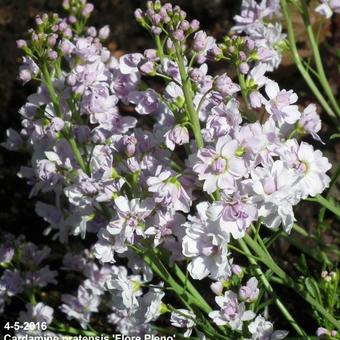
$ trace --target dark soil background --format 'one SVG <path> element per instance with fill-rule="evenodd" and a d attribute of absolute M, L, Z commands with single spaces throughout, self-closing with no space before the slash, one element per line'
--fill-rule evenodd
<path fill-rule="evenodd" d="M 62 0 L 0 0 L 0 140 L 4 141 L 6 128 L 20 129 L 20 117 L 17 110 L 25 103 L 27 95 L 34 92 L 34 86 L 30 84 L 23 86 L 17 79 L 18 68 L 20 60 L 20 51 L 16 49 L 15 41 L 20 38 L 25 38 L 25 33 L 34 23 L 34 16 L 44 12 L 64 14 L 61 6 Z M 47 243 L 47 239 L 41 234 L 46 225 L 34 212 L 35 198 L 28 199 L 30 189 L 23 180 L 19 179 L 16 174 L 21 166 L 26 164 L 28 160 L 28 155 L 8 151 L 0 146 L 0 233 L 5 230 L 17 235 L 21 233 L 25 234 L 28 240 L 42 244 Z M 135 23 L 133 13 L 136 7 L 145 7 L 145 1 L 131 0 L 97 0 L 92 2 L 96 6 L 90 24 L 99 27 L 109 23 L 111 30 L 111 34 L 108 44 L 112 52 L 117 56 L 127 52 L 140 52 L 146 48 L 152 47 L 152 42 L 146 32 Z M 201 23 L 201 27 L 219 39 L 227 32 L 233 23 L 232 18 L 239 10 L 241 1 L 225 0 L 184 0 L 171 2 L 179 5 L 188 12 L 188 18 L 197 18 Z M 322 50 L 330 82 L 337 95 L 340 87 L 339 74 L 339 57 L 336 56 L 340 47 L 340 15 L 333 17 L 333 21 L 324 27 L 320 36 L 323 46 Z M 280 81 L 280 86 L 294 89 L 300 96 L 300 104 L 304 105 L 315 101 L 309 92 L 296 69 L 285 55 L 283 65 L 272 77 Z M 321 138 L 328 143 L 324 146 L 318 143 L 317 147 L 323 151 L 334 165 L 340 162 L 340 147 L 334 141 L 327 142 L 334 129 L 324 112 L 319 108 L 323 124 Z M 315 227 L 317 210 L 315 205 L 310 203 L 302 203 L 296 210 L 297 220 L 307 229 L 311 230 Z M 282 242 L 277 245 L 278 254 L 286 253 L 285 262 L 289 268 L 299 255 L 292 250 L 287 251 L 288 245 Z M 294 311 L 294 307 L 288 303 L 288 307 L 301 318 L 301 323 L 313 334 L 317 326 L 310 324 L 308 320 L 304 320 L 303 312 L 304 304 L 300 305 L 300 311 Z M 296 19 L 297 32 L 301 30 L 300 40 L 301 52 L 307 59 L 310 55 L 308 47 L 304 43 L 303 31 L 298 19 Z M 339 233 L 335 230 L 326 233 L 325 238 L 329 242 L 334 243 Z M 298 298 L 286 292 L 292 302 Z M 219 65 L 221 71 L 227 69 L 227 65 Z M 337 196 L 339 192 L 335 190 L 333 195 Z M 333 220 L 329 218 L 328 223 L 333 224 Z M 295 301 L 295 307 L 299 304 Z"/>

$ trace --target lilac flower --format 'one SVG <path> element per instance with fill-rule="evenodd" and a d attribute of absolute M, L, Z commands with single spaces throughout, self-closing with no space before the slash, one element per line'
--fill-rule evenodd
<path fill-rule="evenodd" d="M 319 137 L 317 133 L 321 130 L 321 120 L 319 115 L 317 114 L 316 109 L 316 105 L 314 104 L 309 104 L 304 110 L 300 119 L 297 123 L 298 127 L 302 129 L 305 133 L 307 133 L 311 134 L 314 139 L 318 141 L 322 142 L 320 137 Z"/>
<path fill-rule="evenodd" d="M 9 244 L 4 243 L 0 245 L 0 265 L 3 264 L 5 264 L 11 262 L 15 254 L 15 249 Z"/>
<path fill-rule="evenodd" d="M 180 328 L 186 328 L 186 330 L 184 334 L 184 337 L 189 337 L 192 333 L 192 328 L 196 325 L 195 320 L 196 317 L 194 313 L 188 310 L 184 309 L 176 309 L 178 310 L 172 312 L 171 315 L 170 322 L 172 326 Z"/>
<path fill-rule="evenodd" d="M 250 200 L 246 197 L 241 197 L 239 192 L 236 192 L 233 196 L 229 196 L 225 194 L 222 194 L 223 201 L 214 202 L 208 210 L 208 215 L 211 220 L 218 222 L 222 230 L 227 233 L 231 233 L 234 238 L 237 239 L 243 237 L 245 234 L 246 230 L 249 226 L 257 217 L 257 208 L 248 201 Z"/>
<path fill-rule="evenodd" d="M 224 74 L 220 76 L 219 76 L 215 79 L 214 86 L 215 84 L 215 89 L 225 96 L 230 96 L 240 91 L 240 86 L 232 82 L 231 78 L 226 75 L 228 74 Z"/>
<path fill-rule="evenodd" d="M 78 254 L 66 253 L 63 258 L 63 262 L 62 260 L 63 265 L 62 269 L 64 270 L 71 271 L 77 271 L 82 272 L 84 269 L 86 261 L 84 257 L 82 255 Z"/>
<path fill-rule="evenodd" d="M 255 316 L 254 312 L 247 310 L 246 312 L 244 302 L 240 303 L 238 301 L 237 296 L 233 291 L 228 291 L 222 296 L 216 296 L 215 299 L 216 303 L 221 307 L 220 311 L 213 311 L 209 313 L 209 317 L 212 318 L 214 323 L 219 326 L 228 325 L 233 330 L 242 330 L 243 321 L 247 321 L 252 320 Z"/>
<path fill-rule="evenodd" d="M 204 133 L 208 133 L 211 138 L 215 140 L 230 133 L 230 132 L 241 124 L 242 120 L 241 115 L 239 111 L 239 102 L 233 98 L 226 103 L 222 102 L 218 105 L 212 108 L 211 113 L 207 118 L 206 127 Z"/>
<path fill-rule="evenodd" d="M 48 325 L 52 323 L 54 311 L 53 308 L 50 307 L 41 302 L 38 303 L 34 305 L 30 304 L 26 304 L 26 311 L 21 311 L 20 314 L 19 318 L 20 322 L 46 323 Z"/>
<path fill-rule="evenodd" d="M 220 230 L 219 225 L 208 220 L 207 214 L 208 204 L 207 202 L 202 202 L 197 205 L 198 216 L 188 216 L 189 221 L 183 225 L 186 229 L 186 235 L 183 239 L 183 254 L 187 257 L 192 258 L 192 260 L 188 266 L 188 270 L 191 276 L 195 279 L 200 280 L 208 276 L 214 279 L 226 278 L 232 274 L 228 257 L 227 245 L 229 241 L 228 235 Z"/>
<path fill-rule="evenodd" d="M 321 15 L 326 17 L 328 20 L 333 14 L 333 12 L 338 13 L 340 13 L 340 1 L 338 0 L 320 0 L 320 2 L 321 4 L 316 7 L 315 10 L 315 11 Z"/>
<path fill-rule="evenodd" d="M 19 150 L 22 146 L 23 144 L 23 140 L 20 134 L 15 130 L 10 128 L 6 130 L 6 138 L 7 136 L 6 142 L 1 143 L 0 145 L 11 151 L 15 151 Z"/>
<path fill-rule="evenodd" d="M 189 191 L 185 189 L 178 178 L 177 174 L 173 171 L 169 170 L 163 170 L 160 166 L 156 172 L 155 176 L 152 176 L 147 179 L 148 191 L 154 193 L 155 201 L 157 203 L 162 203 L 171 206 L 174 210 L 178 211 L 189 212 L 191 204 L 192 199 Z"/>
<path fill-rule="evenodd" d="M 47 265 L 35 271 L 30 272 L 26 273 L 26 283 L 33 286 L 45 287 L 49 284 L 57 284 L 57 282 L 55 278 L 57 275 L 57 271 L 51 270 L 49 265 Z"/>
<path fill-rule="evenodd" d="M 102 295 L 106 290 L 106 286 L 105 285 L 107 281 L 108 281 L 112 274 L 112 267 L 107 265 L 104 265 L 100 267 L 96 264 L 94 262 L 90 262 L 85 266 L 84 270 L 84 274 L 87 278 L 83 283 L 84 287 L 85 287 L 92 290 L 94 294 L 98 295 Z"/>
<path fill-rule="evenodd" d="M 167 210 L 166 212 L 158 211 L 152 224 L 145 232 L 146 235 L 154 235 L 154 246 L 156 247 L 166 240 L 172 237 L 176 237 L 175 234 L 178 228 L 182 228 L 182 224 L 185 222 L 185 218 L 182 214 L 175 212 L 170 211 L 172 210 Z"/>
<path fill-rule="evenodd" d="M 83 111 L 90 115 L 90 120 L 93 124 L 101 122 L 106 115 L 113 110 L 119 99 L 114 95 L 110 95 L 109 90 L 105 85 L 99 84 L 98 85 L 92 86 L 88 92 L 84 96 L 82 102 L 82 107 Z"/>
<path fill-rule="evenodd" d="M 154 207 L 154 203 L 152 199 L 148 198 L 143 201 L 139 199 L 132 199 L 130 202 L 125 196 L 120 196 L 114 200 L 115 203 L 118 219 L 111 221 L 107 228 L 108 232 L 112 235 L 116 235 L 117 243 L 123 247 L 126 239 L 129 243 L 133 244 L 134 242 L 135 233 L 140 236 L 144 236 L 146 219 L 151 213 Z"/>
<path fill-rule="evenodd" d="M 268 113 L 272 115 L 273 119 L 281 125 L 285 122 L 289 124 L 293 124 L 298 121 L 301 115 L 298 109 L 298 105 L 291 105 L 296 102 L 298 98 L 296 94 L 291 90 L 288 91 L 284 90 L 280 90 L 278 85 L 275 81 L 271 81 L 266 83 L 265 89 L 266 93 L 269 98 L 265 106 Z"/>
<path fill-rule="evenodd" d="M 143 55 L 139 53 L 133 53 L 131 54 L 126 54 L 121 57 L 119 61 L 119 64 L 120 70 L 123 74 L 127 74 L 134 73 L 138 72 L 138 66 L 142 59 L 143 59 Z"/>
<path fill-rule="evenodd" d="M 233 192 L 235 188 L 236 179 L 243 177 L 247 172 L 243 159 L 237 155 L 238 145 L 237 141 L 233 140 L 230 137 L 226 136 L 224 137 L 220 137 L 217 141 L 215 149 L 211 147 L 199 150 L 197 155 L 198 160 L 192 169 L 197 173 L 200 180 L 204 180 L 203 190 L 210 194 L 217 190 L 217 188 L 223 189 L 229 192 Z"/>
<path fill-rule="evenodd" d="M 0 291 L 4 291 L 5 295 L 10 296 L 8 297 L 14 296 L 23 291 L 23 281 L 21 277 L 19 272 L 16 270 L 10 270 L 6 269 L 0 279 Z"/>
<path fill-rule="evenodd" d="M 28 57 L 23 57 L 23 63 L 20 67 L 19 72 L 19 77 L 21 81 L 22 81 L 24 85 L 32 79 L 32 77 L 37 75 L 39 71 L 39 69 L 38 65 L 34 62 L 32 58 Z"/>
<path fill-rule="evenodd" d="M 242 301 L 251 302 L 257 301 L 256 300 L 259 294 L 259 289 L 257 288 L 258 282 L 258 281 L 254 276 L 247 281 L 246 285 L 241 287 L 239 290 L 239 296 Z"/>
<path fill-rule="evenodd" d="M 176 125 L 164 135 L 165 139 L 165 144 L 169 149 L 173 151 L 175 149 L 175 145 L 181 145 L 189 143 L 189 133 L 186 127 L 180 125 Z"/>
<path fill-rule="evenodd" d="M 63 303 L 60 308 L 62 312 L 66 314 L 67 319 L 76 319 L 80 324 L 83 329 L 86 329 L 89 322 L 91 313 L 98 311 L 98 307 L 100 302 L 100 298 L 96 295 L 89 289 L 87 289 L 83 286 L 79 286 L 77 296 L 66 294 L 62 294 L 62 299 Z"/>
<path fill-rule="evenodd" d="M 288 331 L 279 330 L 274 332 L 273 328 L 273 324 L 260 315 L 258 315 L 255 320 L 251 322 L 248 326 L 248 329 L 252 336 L 250 340 L 278 340 L 282 339 L 286 337 L 288 333 Z"/>
<path fill-rule="evenodd" d="M 148 90 L 143 92 L 137 91 L 130 92 L 128 98 L 130 102 L 137 105 L 135 109 L 139 114 L 144 115 L 150 114 L 153 113 L 158 110 L 160 103 L 159 104 L 159 99 L 157 94 L 154 90 L 150 89 Z"/>

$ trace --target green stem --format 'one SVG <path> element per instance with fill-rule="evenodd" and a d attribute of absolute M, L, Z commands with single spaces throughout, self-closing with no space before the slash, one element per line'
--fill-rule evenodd
<path fill-rule="evenodd" d="M 289 43 L 291 50 L 293 59 L 297 67 L 305 81 L 321 105 L 333 120 L 337 117 L 336 116 L 332 109 L 322 95 L 318 88 L 309 74 L 304 67 L 297 49 L 294 32 L 293 26 L 290 13 L 288 9 L 287 0 L 280 0 L 283 14 L 285 18 L 287 25 L 287 30 Z"/>
<path fill-rule="evenodd" d="M 334 109 L 337 115 L 340 116 L 340 109 L 336 100 L 333 94 L 333 92 L 330 86 L 325 73 L 322 61 L 319 50 L 317 41 L 314 34 L 313 29 L 311 25 L 307 5 L 305 1 L 301 1 L 302 5 L 302 15 L 306 29 L 311 48 L 314 58 L 317 70 L 319 77 L 320 83 L 323 87 L 324 90 L 333 106 Z"/>
<path fill-rule="evenodd" d="M 309 198 L 305 199 L 307 201 L 316 202 L 320 204 L 324 207 L 332 212 L 337 216 L 340 217 L 340 207 L 339 207 L 332 202 L 328 200 L 322 196 L 321 195 L 317 195 L 317 196 L 313 198 Z"/>
<path fill-rule="evenodd" d="M 245 76 L 242 72 L 241 74 L 237 66 L 237 72 L 239 84 L 241 88 L 241 93 L 246 106 L 245 115 L 246 117 L 249 121 L 254 122 L 257 120 L 257 116 L 251 111 L 251 108 L 248 100 L 246 83 L 245 78 Z"/>
<path fill-rule="evenodd" d="M 182 88 L 184 95 L 189 116 L 192 126 L 192 128 L 197 146 L 198 150 L 203 147 L 203 139 L 201 134 L 201 130 L 198 115 L 194 107 L 193 100 L 193 94 L 192 85 L 189 77 L 186 72 L 180 44 L 178 42 L 174 42 L 174 46 L 175 46 L 178 65 L 182 83 Z"/>
<path fill-rule="evenodd" d="M 155 41 L 157 49 L 157 52 L 160 59 L 161 63 L 163 63 L 164 57 L 164 52 L 163 48 L 160 38 L 160 36 L 158 35 L 155 36 Z"/>

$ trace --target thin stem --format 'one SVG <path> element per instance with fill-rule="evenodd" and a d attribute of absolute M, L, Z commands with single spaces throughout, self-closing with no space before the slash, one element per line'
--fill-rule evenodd
<path fill-rule="evenodd" d="M 158 55 L 160 59 L 161 63 L 163 63 L 164 56 L 164 52 L 162 44 L 160 40 L 160 36 L 158 35 L 155 36 L 155 41 L 157 49 Z"/>
<path fill-rule="evenodd" d="M 322 196 L 321 195 L 317 195 L 317 196 L 313 198 L 309 198 L 305 199 L 307 201 L 316 202 L 320 204 L 324 207 L 332 212 L 337 216 L 340 217 L 340 207 L 339 207 L 332 202 L 328 200 Z"/>
<path fill-rule="evenodd" d="M 200 122 L 196 111 L 194 107 L 192 94 L 193 95 L 192 85 L 189 77 L 186 72 L 180 44 L 178 42 L 174 42 L 174 46 L 175 46 L 178 65 L 182 83 L 182 87 L 190 120 L 192 124 L 192 128 L 197 146 L 198 150 L 203 147 L 203 139 L 201 133 Z"/>
<path fill-rule="evenodd" d="M 317 310 L 319 314 L 323 316 L 326 319 L 334 326 L 340 331 L 340 322 L 335 319 L 334 316 L 329 313 L 315 298 L 305 291 L 305 288 L 294 280 L 281 269 L 275 262 L 272 257 L 265 253 L 259 245 L 247 234 L 243 239 L 247 244 L 261 259 L 261 261 L 279 277 L 284 280 L 285 284 L 296 292 L 302 297 Z"/>
<path fill-rule="evenodd" d="M 273 300 L 274 298 L 275 303 L 278 307 L 287 320 L 293 327 L 299 335 L 307 339 L 309 339 L 304 331 L 298 324 L 289 312 L 281 301 L 276 295 L 272 287 L 267 279 L 265 275 L 260 268 L 257 262 L 251 255 L 252 255 L 248 247 L 244 241 L 242 240 L 244 239 L 239 239 L 239 243 L 244 252 L 246 253 L 250 263 L 254 265 L 255 271 L 259 277 L 264 286 L 269 293 L 273 295 Z"/>
<path fill-rule="evenodd" d="M 311 48 L 314 58 L 318 74 L 319 74 L 319 81 L 327 95 L 332 104 L 335 111 L 338 116 L 340 116 L 340 109 L 336 100 L 333 94 L 333 92 L 330 86 L 325 73 L 322 61 L 319 50 L 317 41 L 314 34 L 313 29 L 310 22 L 307 5 L 305 1 L 301 1 L 302 5 L 302 15 L 306 29 Z"/>
<path fill-rule="evenodd" d="M 287 0 L 280 0 L 283 14 L 285 18 L 287 25 L 288 38 L 290 47 L 292 52 L 292 56 L 295 63 L 298 69 L 309 87 L 324 109 L 329 115 L 335 121 L 336 116 L 332 109 L 322 95 L 318 88 L 309 74 L 304 67 L 297 49 L 294 32 L 291 16 L 288 9 Z"/>

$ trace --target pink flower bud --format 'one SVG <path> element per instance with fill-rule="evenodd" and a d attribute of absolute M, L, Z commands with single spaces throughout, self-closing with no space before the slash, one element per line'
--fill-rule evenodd
<path fill-rule="evenodd" d="M 94 5 L 90 3 L 87 3 L 83 9 L 82 14 L 84 17 L 88 17 L 92 12 L 94 9 Z"/>
<path fill-rule="evenodd" d="M 97 35 L 97 31 L 95 27 L 92 26 L 87 29 L 87 34 L 92 37 L 96 37 Z"/>
<path fill-rule="evenodd" d="M 210 288 L 214 294 L 219 295 L 221 295 L 223 291 L 223 284 L 219 281 L 215 282 L 213 282 L 210 286 Z"/>
<path fill-rule="evenodd" d="M 232 268 L 233 275 L 234 274 L 238 276 L 242 274 L 242 268 L 238 265 L 233 265 Z"/>
<path fill-rule="evenodd" d="M 17 48 L 21 48 L 20 49 L 28 46 L 27 45 L 27 44 L 25 40 L 21 39 L 20 39 L 16 41 Z"/>
<path fill-rule="evenodd" d="M 249 65 L 245 62 L 244 62 L 240 64 L 239 68 L 241 73 L 243 74 L 247 74 L 249 71 Z"/>
<path fill-rule="evenodd" d="M 197 31 L 198 30 L 200 26 L 200 22 L 197 20 L 195 19 L 191 21 L 190 26 L 193 32 Z"/>
<path fill-rule="evenodd" d="M 172 36 L 175 40 L 180 41 L 184 40 L 185 36 L 183 30 L 179 29 L 175 30 L 172 34 Z"/>
<path fill-rule="evenodd" d="M 98 36 L 101 40 L 105 40 L 109 37 L 110 33 L 110 29 L 108 25 L 106 25 L 102 27 L 99 31 Z"/>
<path fill-rule="evenodd" d="M 58 53 L 56 51 L 52 50 L 53 51 L 49 51 L 48 54 L 48 58 L 53 61 L 57 59 L 58 57 Z"/>

